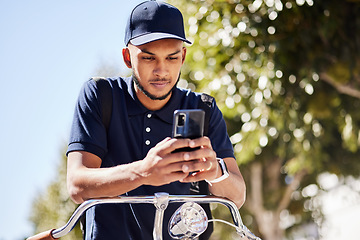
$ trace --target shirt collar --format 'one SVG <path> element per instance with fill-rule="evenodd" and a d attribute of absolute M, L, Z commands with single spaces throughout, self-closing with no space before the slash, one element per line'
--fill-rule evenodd
<path fill-rule="evenodd" d="M 180 91 L 178 88 L 174 88 L 171 97 L 167 103 L 163 108 L 159 110 L 154 112 L 159 118 L 168 123 L 172 124 L 173 118 L 173 112 L 180 107 L 181 97 Z"/>

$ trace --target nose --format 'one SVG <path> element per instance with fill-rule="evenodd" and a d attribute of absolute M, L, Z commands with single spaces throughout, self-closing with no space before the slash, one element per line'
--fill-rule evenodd
<path fill-rule="evenodd" d="M 153 71 L 155 76 L 159 78 L 163 78 L 167 77 L 169 73 L 167 64 L 163 61 L 157 61 L 156 65 Z"/>

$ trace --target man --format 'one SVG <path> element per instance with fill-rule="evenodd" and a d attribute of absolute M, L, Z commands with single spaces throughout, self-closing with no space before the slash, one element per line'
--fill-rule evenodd
<path fill-rule="evenodd" d="M 198 104 L 201 99 L 201 94 L 177 88 L 176 84 L 180 76 L 180 70 L 185 60 L 186 52 L 183 42 L 190 43 L 185 37 L 182 15 L 178 9 L 168 4 L 155 1 L 147 1 L 135 7 L 130 16 L 126 27 L 125 42 L 126 46 L 123 50 L 124 63 L 134 72 L 131 78 L 108 79 L 112 93 L 112 112 L 109 126 L 107 130 L 102 121 L 101 101 L 96 83 L 92 81 L 86 82 L 80 94 L 75 112 L 68 151 L 68 167 L 67 184 L 71 198 L 78 204 L 88 199 L 124 195 L 152 195 L 157 192 L 167 192 L 171 194 L 189 194 L 190 183 L 202 180 L 209 182 L 209 189 L 212 195 L 225 197 L 233 201 L 240 208 L 245 200 L 245 184 L 234 158 L 233 150 L 226 131 L 226 127 L 220 111 L 214 101 L 211 107 L 208 136 L 196 139 L 171 139 L 173 111 L 177 109 L 191 109 L 198 108 Z M 149 204 L 117 204 L 95 206 L 87 211 L 85 239 L 152 239 L 152 233 L 155 207 Z M 163 217 L 167 222 L 176 208 L 170 204 Z M 183 147 L 200 148 L 189 152 L 172 152 Z M 164 239 L 171 239 L 165 228 Z M 226 164 L 227 170 L 221 165 L 221 160 Z M 228 170 L 229 176 L 225 175 Z"/>

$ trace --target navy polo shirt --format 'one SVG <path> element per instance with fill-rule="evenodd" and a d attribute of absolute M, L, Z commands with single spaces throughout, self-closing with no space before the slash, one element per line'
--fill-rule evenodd
<path fill-rule="evenodd" d="M 139 101 L 136 96 L 131 78 L 108 78 L 112 91 L 112 112 L 108 134 L 102 122 L 102 112 L 100 100 L 95 82 L 91 80 L 84 84 L 79 96 L 75 111 L 67 153 L 74 151 L 86 151 L 99 156 L 102 160 L 101 167 L 111 167 L 121 164 L 125 164 L 145 158 L 149 150 L 165 138 L 171 136 L 173 113 L 175 109 L 191 109 L 198 108 L 198 103 L 201 99 L 201 94 L 178 88 L 175 88 L 169 101 L 162 109 L 155 111 L 148 110 Z M 93 207 L 87 211 L 86 239 L 152 239 L 152 234 L 155 211 L 155 207 L 151 204 L 106 204 Z M 234 157 L 232 145 L 227 134 L 225 122 L 214 100 L 211 110 L 208 135 L 217 156 L 222 158 Z M 125 194 L 128 195 L 153 195 L 157 192 L 167 192 L 172 195 L 177 195 L 189 194 L 190 184 L 177 182 L 161 186 L 150 186 L 144 185 Z M 171 216 L 179 205 L 170 204 L 165 212 L 163 233 L 164 239 L 171 239 L 167 232 L 167 223 Z"/>

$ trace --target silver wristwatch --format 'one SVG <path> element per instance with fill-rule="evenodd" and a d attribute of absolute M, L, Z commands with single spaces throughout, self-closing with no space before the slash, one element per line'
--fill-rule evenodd
<path fill-rule="evenodd" d="M 211 181 L 207 180 L 206 181 L 211 184 L 213 183 L 217 183 L 224 180 L 229 177 L 229 174 L 225 163 L 223 159 L 221 158 L 217 158 L 217 160 L 220 166 L 222 172 L 222 176 Z"/>

